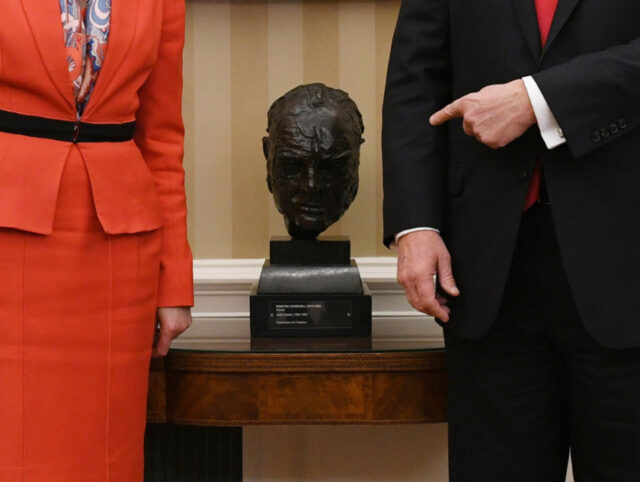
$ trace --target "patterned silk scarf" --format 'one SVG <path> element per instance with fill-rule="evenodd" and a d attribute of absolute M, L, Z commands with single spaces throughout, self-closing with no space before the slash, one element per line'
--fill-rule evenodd
<path fill-rule="evenodd" d="M 106 53 L 110 24 L 111 0 L 88 0 L 84 10 L 81 6 L 82 0 L 59 0 L 69 73 L 76 102 L 78 119 L 82 115 L 91 95 Z"/>

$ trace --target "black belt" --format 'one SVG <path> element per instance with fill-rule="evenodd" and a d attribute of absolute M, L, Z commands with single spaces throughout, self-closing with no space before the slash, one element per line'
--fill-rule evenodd
<path fill-rule="evenodd" d="M 121 124 L 95 124 L 60 120 L 21 114 L 0 110 L 0 131 L 8 133 L 70 142 L 74 143 L 83 142 L 123 142 L 133 139 L 135 132 L 135 121 Z"/>

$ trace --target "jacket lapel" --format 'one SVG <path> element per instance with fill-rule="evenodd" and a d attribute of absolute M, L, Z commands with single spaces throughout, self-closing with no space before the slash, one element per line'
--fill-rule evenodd
<path fill-rule="evenodd" d="M 533 56 L 536 60 L 539 59 L 541 52 L 541 43 L 539 30 L 534 0 L 512 0 L 512 4 L 524 35 L 530 50 Z"/>
<path fill-rule="evenodd" d="M 22 6 L 39 51 L 41 59 L 44 64 L 55 87 L 75 111 L 75 101 L 66 61 L 66 53 L 59 6 L 58 2 L 35 2 L 31 0 L 21 0 Z"/>
<path fill-rule="evenodd" d="M 103 65 L 97 78 L 95 86 L 83 117 L 87 117 L 94 111 L 100 100 L 104 95 L 112 81 L 115 75 L 119 72 L 120 66 L 126 58 L 135 34 L 139 4 L 139 0 L 112 0 L 111 5 L 110 30 L 108 39 L 108 43 Z"/>
<path fill-rule="evenodd" d="M 571 14 L 580 0 L 559 0 L 559 2 L 552 23 L 547 41 L 539 59 L 542 60 L 542 59 L 557 36 L 569 18 Z"/>
<path fill-rule="evenodd" d="M 559 0 L 556 11 L 546 43 L 543 50 L 540 44 L 541 42 L 534 0 L 512 0 L 513 7 L 528 45 L 535 59 L 540 62 L 559 33 L 580 0 Z"/>

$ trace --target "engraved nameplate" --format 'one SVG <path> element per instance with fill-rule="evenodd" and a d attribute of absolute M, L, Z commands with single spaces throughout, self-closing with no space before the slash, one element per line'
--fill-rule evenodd
<path fill-rule="evenodd" d="M 319 301 L 315 301 L 273 301 L 269 303 L 269 328 L 274 329 L 306 328 L 315 329 L 352 328 L 352 302 L 344 300 L 329 300 Z"/>

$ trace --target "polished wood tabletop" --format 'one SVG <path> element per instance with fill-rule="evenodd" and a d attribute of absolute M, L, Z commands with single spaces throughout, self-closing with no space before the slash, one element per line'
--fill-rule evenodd
<path fill-rule="evenodd" d="M 148 416 L 150 422 L 168 422 L 191 425 L 316 424 L 373 424 L 442 422 L 446 420 L 446 370 L 444 349 L 440 342 L 392 342 L 366 338 L 262 338 L 240 342 L 213 342 L 184 344 L 171 350 L 167 357 L 151 363 Z"/>

